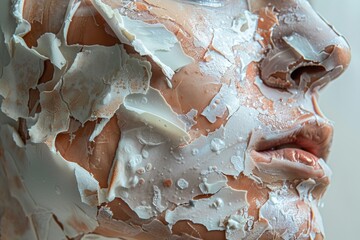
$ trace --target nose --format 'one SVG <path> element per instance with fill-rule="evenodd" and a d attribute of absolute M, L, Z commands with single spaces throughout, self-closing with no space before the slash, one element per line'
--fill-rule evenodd
<path fill-rule="evenodd" d="M 348 66 L 351 59 L 350 48 L 344 37 L 337 33 L 335 29 L 330 25 L 315 12 L 307 0 L 248 0 L 250 10 L 259 14 L 258 32 L 262 37 L 262 43 L 266 50 L 265 55 L 260 64 L 261 77 L 265 84 L 271 87 L 280 88 L 295 88 L 306 89 L 320 88 L 343 73 Z"/>

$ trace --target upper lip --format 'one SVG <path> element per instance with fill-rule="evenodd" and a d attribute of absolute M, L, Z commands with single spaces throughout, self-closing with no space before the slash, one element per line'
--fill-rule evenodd
<path fill-rule="evenodd" d="M 260 137 L 255 140 L 250 148 L 258 152 L 265 151 L 269 151 L 287 147 L 292 148 L 301 149 L 310 153 L 317 157 L 325 160 L 328 156 L 332 140 L 333 132 L 333 127 L 325 120 L 321 118 L 313 118 L 297 123 L 292 129 L 275 133 L 271 133 Z"/>

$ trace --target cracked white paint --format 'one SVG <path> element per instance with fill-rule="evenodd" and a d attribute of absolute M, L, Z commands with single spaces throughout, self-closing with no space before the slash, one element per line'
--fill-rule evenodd
<path fill-rule="evenodd" d="M 226 239 L 257 239 L 270 232 L 283 239 L 313 239 L 324 232 L 317 206 L 319 195 L 317 187 L 326 185 L 331 172 L 323 159 L 318 159 L 320 179 L 299 176 L 289 171 L 291 163 L 273 160 L 272 164 L 254 163 L 250 152 L 258 140 L 286 134 L 286 114 L 296 109 L 301 117 L 313 113 L 313 106 L 308 95 L 301 92 L 310 78 L 307 74 L 300 78 L 300 88 L 282 92 L 264 85 L 259 76 L 248 76 L 249 65 L 267 56 L 259 41 L 257 12 L 248 12 L 246 1 L 230 0 L 221 8 L 206 8 L 168 0 L 150 0 L 116 3 L 110 0 L 92 0 L 87 2 L 92 14 L 99 14 L 106 22 L 103 30 L 122 42 L 111 46 L 91 45 L 68 45 L 67 40 L 71 23 L 78 10 L 82 11 L 84 2 L 73 0 L 62 2 L 65 15 L 59 16 L 59 33 L 44 33 L 38 37 L 36 47 L 28 48 L 23 37 L 34 28 L 23 17 L 24 0 L 0 1 L 0 93 L 1 97 L 0 176 L 0 230 L 4 236 L 19 239 L 60 239 L 71 238 L 92 239 L 110 239 L 114 236 L 130 239 L 202 239 L 202 234 L 196 223 L 210 231 L 222 231 Z M 341 72 L 344 66 L 336 66 L 337 50 L 320 54 L 319 49 L 298 32 L 281 38 L 285 43 L 306 60 L 320 62 L 331 74 L 320 79 L 319 86 Z M 175 75 L 177 87 L 186 81 L 195 80 L 191 88 L 196 88 L 196 79 L 189 78 L 200 76 L 210 84 L 218 85 L 221 89 L 202 103 L 200 108 L 187 101 L 193 97 L 178 93 L 176 104 L 171 102 L 173 96 L 167 92 L 172 86 Z M 63 158 L 71 151 L 57 146 L 57 137 L 69 136 L 69 145 L 86 144 L 86 159 Z M 99 178 L 95 171 L 100 170 L 89 159 L 95 155 L 112 167 Z M 173 227 L 184 220 L 195 236 L 184 233 L 180 236 L 173 233 Z M 46 60 L 55 68 L 47 82 L 40 83 Z M 106 146 L 98 150 L 99 138 L 110 132 L 121 140 L 110 139 Z M 188 18 L 170 11 L 169 6 L 181 6 L 193 15 Z M 46 20 L 43 14 L 45 1 L 40 1 L 38 10 L 32 20 L 42 22 Z M 265 191 L 264 199 L 248 199 L 253 190 Z M 205 119 L 207 125 L 222 122 L 213 129 L 198 129 Z M 261 117 L 278 116 L 275 123 L 266 123 Z M 254 186 L 241 186 L 243 178 L 249 179 Z M 168 87 L 161 89 L 158 77 L 167 81 Z M 250 208 L 259 212 L 259 220 L 250 215 Z M 114 143 L 117 147 L 112 156 L 108 147 Z M 25 231 L 17 231 L 14 224 L 19 222 Z M 313 168 L 299 163 L 297 167 L 308 170 Z M 283 50 L 280 55 L 289 57 L 289 50 Z M 258 7 L 253 1 L 248 1 L 252 9 Z M 195 135 L 199 130 L 204 130 L 206 135 Z M 101 236 L 101 232 L 109 233 L 107 238 Z M 240 183 L 240 190 L 236 189 L 236 183 Z M 34 103 L 30 112 L 29 103 Z M 301 226 L 312 226 L 302 230 Z M 77 134 L 82 129 L 85 134 Z"/>
<path fill-rule="evenodd" d="M 148 89 L 151 75 L 149 62 L 133 57 L 129 56 L 120 44 L 112 47 L 97 46 L 93 47 L 84 47 L 81 52 L 77 54 L 74 62 L 67 72 L 63 76 L 64 82 L 61 89 L 63 98 L 69 107 L 71 115 L 83 123 L 89 120 L 94 120 L 97 118 L 111 118 L 115 112 L 123 102 L 126 95 L 133 93 L 146 93 Z"/>
<path fill-rule="evenodd" d="M 163 24 L 148 24 L 142 21 L 133 20 L 121 14 L 117 9 L 113 9 L 101 0 L 92 0 L 92 3 L 104 18 L 117 36 L 121 41 L 134 47 L 136 51 L 143 55 L 148 55 L 161 67 L 166 77 L 171 80 L 176 70 L 177 70 L 186 65 L 191 63 L 193 60 L 183 52 L 181 45 L 176 38 L 173 33 L 167 30 Z"/>

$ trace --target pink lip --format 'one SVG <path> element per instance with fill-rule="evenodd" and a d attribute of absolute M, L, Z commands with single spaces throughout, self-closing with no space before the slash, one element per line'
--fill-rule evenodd
<path fill-rule="evenodd" d="M 285 132 L 264 137 L 258 138 L 250 149 L 250 154 L 258 169 L 262 173 L 269 174 L 273 176 L 282 176 L 287 179 L 304 178 L 312 178 L 316 179 L 324 176 L 324 172 L 319 163 L 320 159 L 324 160 L 327 158 L 332 139 L 333 127 L 324 121 L 320 122 L 319 119 L 310 119 L 299 124 L 294 128 Z"/>
<path fill-rule="evenodd" d="M 268 163 L 272 161 L 274 159 L 283 160 L 287 160 L 293 162 L 301 163 L 306 165 L 309 166 L 315 167 L 317 166 L 317 162 L 319 158 L 312 154 L 303 150 L 294 148 L 284 148 L 286 149 L 282 149 L 269 151 L 255 152 L 258 154 L 254 154 L 255 160 L 255 161 Z"/>

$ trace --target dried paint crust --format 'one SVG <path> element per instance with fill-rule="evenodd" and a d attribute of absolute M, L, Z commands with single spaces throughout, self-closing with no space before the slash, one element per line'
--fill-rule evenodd
<path fill-rule="evenodd" d="M 323 117 L 316 103 L 317 90 L 339 75 L 348 66 L 350 55 L 346 41 L 313 11 L 307 1 L 254 0 L 204 1 L 204 6 L 194 1 L 156 0 L 123 1 L 109 0 L 42 0 L 3 0 L 0 4 L 0 133 L 0 239 L 233 239 L 323 239 L 325 235 L 318 206 L 329 182 L 331 171 L 325 163 L 332 137 L 331 123 Z M 315 25 L 319 31 L 316 35 L 309 29 Z"/>

